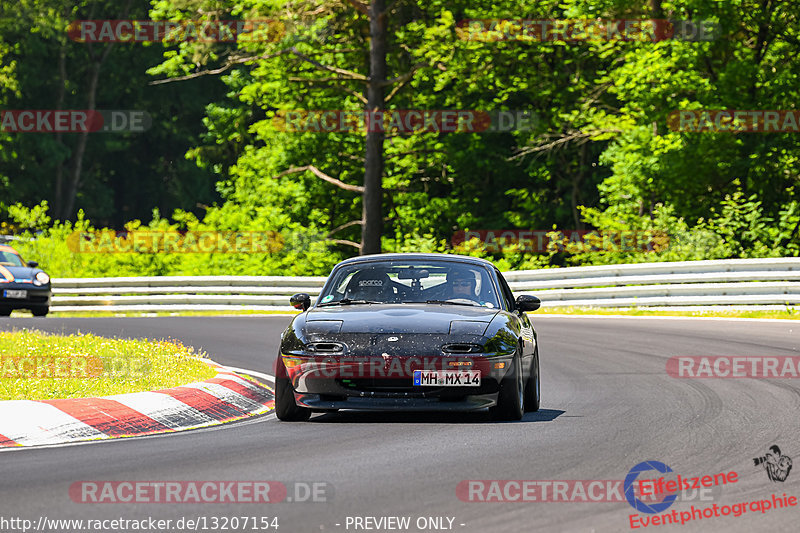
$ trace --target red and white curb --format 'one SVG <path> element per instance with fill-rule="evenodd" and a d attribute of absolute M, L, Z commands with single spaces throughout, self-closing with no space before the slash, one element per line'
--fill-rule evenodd
<path fill-rule="evenodd" d="M 94 398 L 45 400 L 20 400 L 0 401 L 0 447 L 37 446 L 174 432 L 210 426 L 266 413 L 274 409 L 274 394 L 269 388 L 245 379 L 217 364 L 206 361 L 218 371 L 217 375 L 209 380 L 163 390 L 125 394 Z"/>

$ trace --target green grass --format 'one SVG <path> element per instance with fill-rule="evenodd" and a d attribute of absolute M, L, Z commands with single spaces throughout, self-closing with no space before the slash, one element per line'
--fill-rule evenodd
<path fill-rule="evenodd" d="M 528 314 L 533 317 L 540 314 L 566 314 L 579 316 L 592 315 L 658 316 L 703 317 L 785 319 L 800 320 L 800 310 L 789 309 L 779 311 L 713 310 L 705 311 L 649 310 L 645 308 L 634 308 L 616 309 L 580 307 L 547 307 Z M 288 308 L 284 311 L 210 311 L 178 312 L 72 312 L 64 313 L 51 313 L 51 317 L 136 317 L 175 316 L 245 316 L 299 314 L 294 309 Z M 23 312 L 18 312 L 18 316 L 31 316 Z"/>
<path fill-rule="evenodd" d="M 741 318 L 766 319 L 779 319 L 800 320 L 800 310 L 789 309 L 772 311 L 720 310 L 676 311 L 668 310 L 651 310 L 644 308 L 606 309 L 601 308 L 548 307 L 529 314 L 532 318 L 539 314 L 564 314 L 580 316 L 585 315 L 613 315 L 636 316 L 663 316 Z"/>
<path fill-rule="evenodd" d="M 780 319 L 800 320 L 800 310 L 789 307 L 785 310 L 775 311 L 717 310 L 703 311 L 651 310 L 644 308 L 634 308 L 614 309 L 590 307 L 548 307 L 529 314 L 530 317 L 540 314 L 602 315 L 705 317 Z M 249 310 L 214 311 L 179 311 L 147 312 L 135 311 L 123 312 L 101 311 L 79 312 L 52 312 L 47 316 L 52 317 L 153 317 L 180 316 L 230 316 L 289 315 L 298 314 L 299 312 L 287 306 L 286 310 L 253 311 Z M 25 311 L 15 311 L 12 316 L 31 317 L 30 313 Z"/>
<path fill-rule="evenodd" d="M 223 316 L 274 315 L 299 314 L 299 311 L 287 306 L 287 310 L 265 310 L 261 311 L 255 310 L 203 311 L 160 311 L 156 312 L 130 311 L 80 311 L 61 312 L 53 311 L 47 316 L 56 318 L 77 317 L 147 317 L 188 316 Z M 31 317 L 31 313 L 24 311 L 15 311 L 11 316 L 27 317 Z"/>
<path fill-rule="evenodd" d="M 205 354 L 199 353 L 175 340 L 145 340 L 111 339 L 88 334 L 66 335 L 53 335 L 31 330 L 17 330 L 9 332 L 0 332 L 0 400 L 36 400 L 103 396 L 168 388 L 213 378 L 217 372 L 200 360 Z"/>

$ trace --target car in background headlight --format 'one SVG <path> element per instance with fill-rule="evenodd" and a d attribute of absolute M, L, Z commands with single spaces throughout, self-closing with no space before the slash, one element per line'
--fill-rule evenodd
<path fill-rule="evenodd" d="M 6 245 L 0 245 L 0 316 L 9 316 L 14 309 L 26 309 L 31 311 L 34 316 L 44 316 L 48 314 L 52 295 L 51 286 L 51 278 L 47 273 L 38 268 L 38 263 L 34 261 L 25 262 L 17 251 Z"/>

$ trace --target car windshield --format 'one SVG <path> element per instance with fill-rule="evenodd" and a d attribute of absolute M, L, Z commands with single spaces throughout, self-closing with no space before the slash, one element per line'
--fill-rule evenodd
<path fill-rule="evenodd" d="M 354 263 L 337 268 L 320 296 L 318 305 L 323 306 L 382 303 L 426 303 L 432 305 L 465 305 L 499 308 L 497 292 L 491 279 L 489 270 L 479 265 L 450 261 L 434 260 L 430 261 L 388 260 Z"/>
<path fill-rule="evenodd" d="M 10 252 L 0 250 L 0 265 L 5 266 L 25 266 L 20 256 Z"/>

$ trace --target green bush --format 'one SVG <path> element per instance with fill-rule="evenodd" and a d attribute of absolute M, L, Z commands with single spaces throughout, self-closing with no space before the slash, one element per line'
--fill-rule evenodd
<path fill-rule="evenodd" d="M 31 208 L 15 205 L 6 208 L 9 222 L 0 226 L 0 232 L 14 232 L 19 235 L 12 245 L 27 259 L 37 260 L 53 277 L 89 277 L 187 275 L 327 275 L 336 263 L 354 253 L 355 249 L 333 242 L 318 230 L 291 223 L 277 212 L 249 212 L 230 203 L 210 210 L 202 221 L 186 212 L 174 212 L 172 222 L 154 211 L 152 220 L 146 225 L 137 219 L 125 225 L 126 231 L 191 232 L 217 231 L 222 232 L 275 231 L 277 245 L 269 253 L 75 253 L 76 234 L 102 231 L 114 235 L 113 230 L 95 228 L 80 211 L 75 222 L 53 222 L 47 215 L 47 202 Z M 760 202 L 740 191 L 727 196 L 708 218 L 698 220 L 691 226 L 683 219 L 675 216 L 672 208 L 656 204 L 653 217 L 628 215 L 619 218 L 597 208 L 582 208 L 583 220 L 597 229 L 598 234 L 628 232 L 651 237 L 648 247 L 601 246 L 589 238 L 580 243 L 572 242 L 556 231 L 549 233 L 548 249 L 543 253 L 525 252 L 517 243 L 507 243 L 498 251 L 487 250 L 477 239 L 454 245 L 431 234 L 407 234 L 394 238 L 384 237 L 382 245 L 385 252 L 425 252 L 452 253 L 489 259 L 503 271 L 589 265 L 738 258 L 796 256 L 799 252 L 800 206 L 797 201 L 789 203 L 776 220 L 766 215 Z"/>

